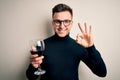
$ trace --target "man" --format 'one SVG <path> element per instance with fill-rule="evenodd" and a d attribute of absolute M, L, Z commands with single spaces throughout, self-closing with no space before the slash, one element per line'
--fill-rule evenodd
<path fill-rule="evenodd" d="M 95 47 L 93 41 L 92 33 L 92 29 L 90 25 L 90 27 L 87 27 L 86 23 L 84 23 L 84 30 L 81 26 L 79 22 L 78 25 L 80 29 L 81 33 L 82 34 L 78 34 L 76 38 L 76 40 L 72 39 L 69 35 L 70 29 L 72 28 L 73 20 L 72 22 L 73 17 L 73 13 L 71 8 L 68 6 L 64 4 L 57 4 L 52 10 L 52 16 L 53 20 L 52 22 L 55 33 L 54 35 L 44 40 L 45 42 L 45 47 L 44 56 L 38 57 L 38 55 L 31 55 L 30 59 L 31 63 L 28 68 L 26 72 L 27 78 L 30 80 L 34 80 L 38 78 L 38 76 L 34 75 L 34 70 L 35 72 L 40 64 L 42 68 L 42 69 L 46 70 L 46 73 L 42 75 L 40 80 L 78 80 L 78 68 L 80 61 L 82 61 L 90 68 L 93 73 L 101 77 L 105 77 L 107 73 L 106 67 L 104 62 L 100 54 Z"/>

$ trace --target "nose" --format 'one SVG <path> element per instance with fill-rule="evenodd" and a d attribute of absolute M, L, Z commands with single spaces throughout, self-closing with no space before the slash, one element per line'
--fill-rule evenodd
<path fill-rule="evenodd" d="M 62 28 L 64 28 L 65 27 L 62 21 L 59 27 Z"/>

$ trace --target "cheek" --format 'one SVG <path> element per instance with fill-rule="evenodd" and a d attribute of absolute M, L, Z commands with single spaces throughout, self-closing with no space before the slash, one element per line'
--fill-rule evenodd
<path fill-rule="evenodd" d="M 70 31 L 72 27 L 72 25 L 70 25 L 68 29 L 68 31 Z"/>
<path fill-rule="evenodd" d="M 54 26 L 53 25 L 54 32 L 57 32 L 57 28 Z"/>
<path fill-rule="evenodd" d="M 52 26 L 54 30 L 57 28 L 55 27 L 53 22 L 52 21 Z"/>

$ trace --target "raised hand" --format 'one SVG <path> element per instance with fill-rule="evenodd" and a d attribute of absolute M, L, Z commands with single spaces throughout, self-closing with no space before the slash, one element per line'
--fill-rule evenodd
<path fill-rule="evenodd" d="M 91 26 L 87 27 L 86 23 L 84 23 L 84 30 L 83 27 L 82 28 L 79 22 L 78 25 L 80 29 L 81 33 L 79 33 L 76 37 L 76 42 L 86 48 L 91 47 L 93 44 L 93 40 L 92 31 L 92 27 Z"/>

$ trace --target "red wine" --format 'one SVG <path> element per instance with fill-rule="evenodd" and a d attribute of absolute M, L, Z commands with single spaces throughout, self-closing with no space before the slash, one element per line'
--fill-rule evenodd
<path fill-rule="evenodd" d="M 41 56 L 43 55 L 43 51 L 31 51 L 31 54 L 39 54 L 37 55 Z"/>

